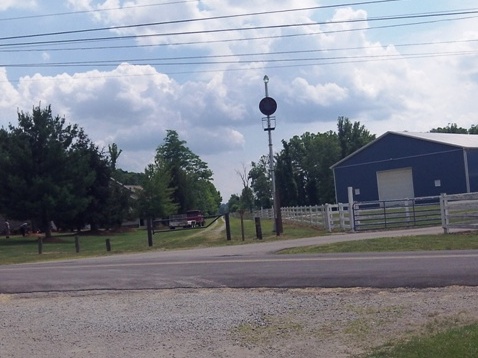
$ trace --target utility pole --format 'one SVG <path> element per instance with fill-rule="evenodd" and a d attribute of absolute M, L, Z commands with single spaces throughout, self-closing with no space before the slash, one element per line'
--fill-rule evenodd
<path fill-rule="evenodd" d="M 263 120 L 263 129 L 268 132 L 269 158 L 269 168 L 271 177 L 272 185 L 273 206 L 274 220 L 274 230 L 278 237 L 282 232 L 282 225 L 280 211 L 280 207 L 277 190 L 276 189 L 274 159 L 273 154 L 272 135 L 271 131 L 275 129 L 275 117 L 271 115 L 274 114 L 277 108 L 277 104 L 275 100 L 269 96 L 268 89 L 269 78 L 266 74 L 263 79 L 265 86 L 265 97 L 260 101 L 259 108 L 262 113 L 267 116 Z"/>

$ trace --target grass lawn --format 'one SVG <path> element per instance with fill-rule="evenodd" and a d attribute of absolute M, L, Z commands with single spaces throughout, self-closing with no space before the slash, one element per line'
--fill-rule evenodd
<path fill-rule="evenodd" d="M 366 356 L 370 358 L 433 358 L 437 357 L 444 358 L 469 358 L 478 357 L 478 324 L 473 324 L 463 327 L 452 328 L 442 332 L 428 336 L 420 337 L 414 337 L 410 340 L 406 342 L 396 344 L 390 347 L 383 347 Z"/>
<path fill-rule="evenodd" d="M 0 264 L 8 264 L 80 258 L 157 250 L 172 250 L 205 247 L 239 245 L 247 243 L 258 242 L 256 238 L 255 224 L 253 220 L 244 220 L 244 241 L 242 235 L 240 219 L 231 217 L 231 241 L 226 240 L 225 224 L 220 219 L 207 228 L 195 229 L 181 229 L 156 232 L 153 236 L 153 247 L 148 247 L 147 232 L 143 229 L 135 229 L 124 232 L 103 232 L 96 234 L 82 233 L 78 235 L 71 233 L 55 233 L 51 241 L 43 242 L 42 255 L 39 254 L 37 234 L 24 237 L 20 236 L 0 237 Z M 262 227 L 263 241 L 280 240 L 308 237 L 323 235 L 323 231 L 308 227 L 289 225 L 284 225 L 284 234 L 278 237 L 272 230 L 272 222 L 268 220 L 261 220 Z M 76 254 L 75 243 L 75 235 L 79 240 L 80 252 Z M 111 246 L 111 252 L 106 252 L 106 239 L 109 239 Z"/>
<path fill-rule="evenodd" d="M 473 232 L 460 233 L 437 235 L 429 235 L 405 237 L 385 238 L 370 239 L 364 240 L 342 242 L 313 246 L 298 247 L 283 250 L 279 253 L 286 254 L 306 254 L 329 253 L 366 252 L 382 252 L 405 251 L 456 250 L 478 249 L 478 234 Z"/>

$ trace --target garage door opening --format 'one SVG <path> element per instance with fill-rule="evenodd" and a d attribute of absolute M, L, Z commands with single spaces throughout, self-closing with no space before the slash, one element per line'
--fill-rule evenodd
<path fill-rule="evenodd" d="M 414 198 L 413 175 L 412 168 L 402 168 L 398 169 L 377 172 L 377 183 L 379 200 L 384 201 L 402 199 L 409 199 Z"/>

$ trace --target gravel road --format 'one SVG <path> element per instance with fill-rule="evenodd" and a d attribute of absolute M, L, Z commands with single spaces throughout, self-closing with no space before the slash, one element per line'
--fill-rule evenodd
<path fill-rule="evenodd" d="M 397 289 L 389 290 L 367 289 L 226 289 L 184 289 L 149 291 L 101 291 L 0 295 L 0 354 L 1 358 L 12 357 L 72 358 L 85 357 L 242 357 L 354 357 L 386 342 L 428 332 L 432 327 L 444 329 L 448 326 L 478 321 L 478 287 L 449 287 L 436 289 Z"/>

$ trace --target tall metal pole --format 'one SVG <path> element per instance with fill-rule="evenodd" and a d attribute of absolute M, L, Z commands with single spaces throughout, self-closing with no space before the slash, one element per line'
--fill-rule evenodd
<path fill-rule="evenodd" d="M 277 212 L 276 191 L 275 174 L 274 165 L 273 148 L 272 141 L 272 137 L 271 130 L 272 132 L 270 115 L 267 115 L 267 129 L 268 133 L 269 151 L 269 169 L 271 174 L 272 186 L 273 209 L 274 221 L 274 231 L 278 231 L 277 224 Z M 265 92 L 265 97 L 269 97 L 268 92 L 268 85 L 269 79 L 267 75 L 264 76 Z"/>

